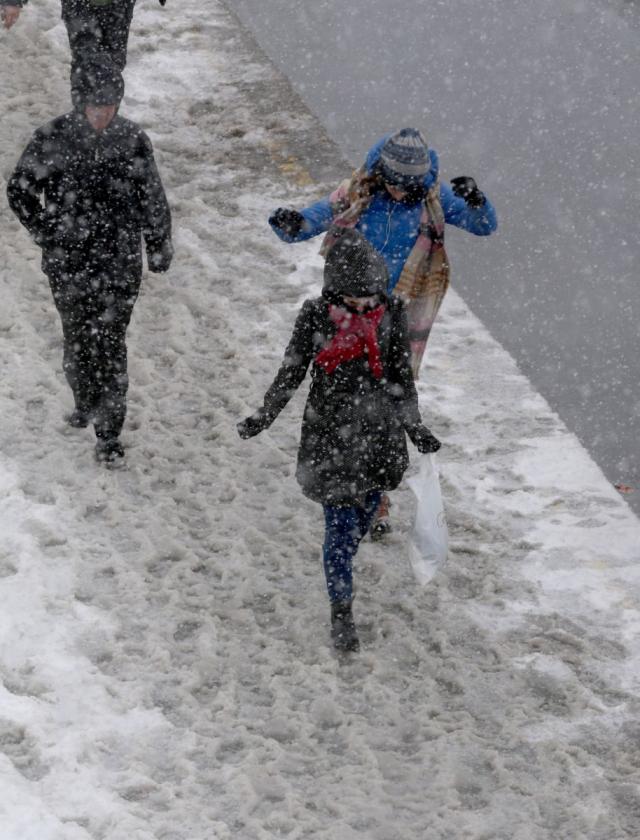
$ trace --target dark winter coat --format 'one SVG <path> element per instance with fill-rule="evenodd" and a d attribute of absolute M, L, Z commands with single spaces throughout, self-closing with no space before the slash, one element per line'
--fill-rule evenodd
<path fill-rule="evenodd" d="M 95 133 L 82 113 L 74 111 L 58 118 L 36 131 L 22 155 L 8 184 L 8 197 L 11 208 L 43 250 L 43 269 L 49 274 L 75 270 L 88 264 L 104 265 L 134 275 L 142 273 L 141 235 L 144 236 L 150 268 L 165 271 L 172 256 L 170 211 L 154 159 L 151 143 L 144 131 L 131 121 L 117 115 L 102 133 Z"/>
<path fill-rule="evenodd" d="M 409 362 L 410 354 L 404 305 L 399 299 L 391 297 L 377 333 L 384 373 L 381 381 L 374 378 L 364 357 L 342 364 L 330 376 L 315 362 L 312 367 L 312 381 L 304 413 L 296 474 L 305 495 L 318 502 L 335 505 L 362 505 L 366 494 L 372 490 L 391 490 L 398 485 L 408 465 L 405 429 L 421 422 L 415 386 Z M 324 296 L 304 303 L 297 319 L 284 361 L 272 385 L 265 395 L 264 410 L 270 423 L 279 414 L 304 379 L 308 368 L 318 353 L 336 333 L 336 327 L 329 317 L 329 303 Z"/>

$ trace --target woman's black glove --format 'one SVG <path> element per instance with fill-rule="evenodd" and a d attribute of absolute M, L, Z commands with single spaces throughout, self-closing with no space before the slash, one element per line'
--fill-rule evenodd
<path fill-rule="evenodd" d="M 270 425 L 270 420 L 264 409 L 260 409 L 252 415 L 237 424 L 237 429 L 239 436 L 243 439 L 248 439 L 257 435 Z"/>
<path fill-rule="evenodd" d="M 451 179 L 452 189 L 454 194 L 464 199 L 467 205 L 472 208 L 480 208 L 485 204 L 486 200 L 485 196 L 479 189 L 476 182 L 472 177 L 466 176 L 460 176 L 455 178 Z"/>
<path fill-rule="evenodd" d="M 299 233 L 305 220 L 301 213 L 295 210 L 286 208 L 278 208 L 269 218 L 269 224 L 279 229 L 286 235 L 290 237 L 296 237 Z"/>
<path fill-rule="evenodd" d="M 421 453 L 425 454 L 437 452 L 441 447 L 440 441 L 430 432 L 428 428 L 421 424 L 416 424 L 406 429 L 408 435 L 412 442 Z"/>

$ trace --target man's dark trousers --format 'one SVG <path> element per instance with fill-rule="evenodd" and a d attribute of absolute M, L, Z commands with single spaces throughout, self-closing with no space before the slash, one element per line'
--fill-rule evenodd
<path fill-rule="evenodd" d="M 107 262 L 101 266 L 90 262 L 84 269 L 71 272 L 47 272 L 55 304 L 61 318 L 64 341 L 63 369 L 74 396 L 76 408 L 93 419 L 97 438 L 104 439 L 119 437 L 126 415 L 126 397 L 128 388 L 126 334 L 141 280 L 139 272 L 128 275 L 114 271 Z"/>

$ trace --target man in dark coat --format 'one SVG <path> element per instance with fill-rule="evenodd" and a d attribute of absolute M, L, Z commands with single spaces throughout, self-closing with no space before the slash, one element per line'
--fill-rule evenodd
<path fill-rule="evenodd" d="M 126 63 L 128 38 L 134 7 L 136 0 L 62 0 L 62 17 L 67 29 L 71 52 L 71 75 L 72 97 L 74 101 L 77 94 L 77 79 L 80 66 L 93 56 L 101 52 L 107 53 L 120 71 L 124 70 Z M 18 19 L 22 8 L 28 0 L 0 0 L 0 5 L 5 28 L 10 29 Z M 159 0 L 161 5 L 165 5 L 166 0 Z"/>
<path fill-rule="evenodd" d="M 382 492 L 396 488 L 409 464 L 405 432 L 422 453 L 436 451 L 440 444 L 422 424 L 411 366 L 405 305 L 399 298 L 387 297 L 387 270 L 383 259 L 357 230 L 343 229 L 327 254 L 322 297 L 305 301 L 299 314 L 281 368 L 264 398 L 264 406 L 237 426 L 240 436 L 246 439 L 269 427 L 304 379 L 309 366 L 313 361 L 311 386 L 304 413 L 296 474 L 304 494 L 323 505 L 325 516 L 324 566 L 332 609 L 332 633 L 337 649 L 357 650 L 358 641 L 352 616 L 352 559 L 376 512 Z"/>
<path fill-rule="evenodd" d="M 108 62 L 97 62 L 84 67 L 81 80 L 85 104 L 38 129 L 24 151 L 8 184 L 9 205 L 42 250 L 42 268 L 48 279 L 62 323 L 64 339 L 63 367 L 75 400 L 75 410 L 67 419 L 72 426 L 84 427 L 93 421 L 97 438 L 96 453 L 100 460 L 113 461 L 124 456 L 119 437 L 125 418 L 128 381 L 125 336 L 142 277 L 141 237 L 145 239 L 149 271 L 163 272 L 169 269 L 172 255 L 170 211 L 154 159 L 151 141 L 138 125 L 116 114 L 123 92 L 122 74 Z"/>

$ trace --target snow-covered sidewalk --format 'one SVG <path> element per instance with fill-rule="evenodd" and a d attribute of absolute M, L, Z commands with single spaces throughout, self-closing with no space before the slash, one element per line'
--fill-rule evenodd
<path fill-rule="evenodd" d="M 425 420 L 445 443 L 440 458 L 452 541 L 450 563 L 425 590 L 413 584 L 404 545 L 412 507 L 408 488 L 394 494 L 395 532 L 386 546 L 364 543 L 359 556 L 357 608 L 364 650 L 350 661 L 336 659 L 328 643 L 328 609 L 320 565 L 321 509 L 302 497 L 293 477 L 302 392 L 267 433 L 250 442 L 239 441 L 234 423 L 255 407 L 278 364 L 300 301 L 318 292 L 322 276 L 316 244 L 284 246 L 267 229 L 267 212 L 280 203 L 300 204 L 323 189 L 308 174 L 329 173 L 330 146 L 323 133 L 218 0 L 158 6 L 141 0 L 135 13 L 123 112 L 148 128 L 175 215 L 177 256 L 170 274 L 146 276 L 130 330 L 130 409 L 125 431 L 128 469 L 108 473 L 93 461 L 92 433 L 67 429 L 61 419 L 70 399 L 61 372 L 60 329 L 35 249 L 2 201 L 0 344 L 2 383 L 0 394 L 0 840 L 349 840 L 620 840 L 640 835 L 639 708 L 640 524 L 579 445 L 452 291 L 432 338 L 419 391 Z M 34 128 L 67 108 L 67 43 L 56 0 L 29 4 L 13 32 L 0 34 L 1 171 L 5 180 Z"/>

